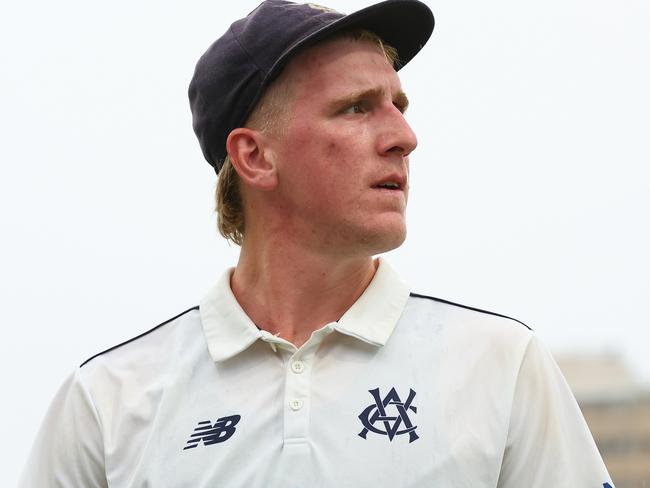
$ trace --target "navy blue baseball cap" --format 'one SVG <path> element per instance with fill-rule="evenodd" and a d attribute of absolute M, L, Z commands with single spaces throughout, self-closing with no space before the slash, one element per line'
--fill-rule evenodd
<path fill-rule="evenodd" d="M 247 16 L 233 23 L 224 35 L 217 39 L 200 58 L 189 86 L 189 96 L 194 128 L 205 158 L 218 174 L 226 155 L 226 140 L 232 130 L 243 126 L 268 85 L 278 76 L 290 58 L 303 48 L 318 42 L 340 31 L 357 28 L 371 31 L 397 50 L 398 56 L 394 69 L 399 70 L 417 54 L 428 40 L 434 28 L 434 17 L 428 6 L 417 0 L 386 0 L 348 15 L 313 3 L 300 4 L 284 0 L 265 0 Z"/>

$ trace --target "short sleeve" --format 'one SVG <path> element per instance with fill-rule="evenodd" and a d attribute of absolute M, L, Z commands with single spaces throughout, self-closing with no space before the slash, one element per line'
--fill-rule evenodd
<path fill-rule="evenodd" d="M 19 484 L 19 488 L 92 488 L 108 486 L 105 475 L 103 442 L 99 419 L 90 395 L 82 383 L 81 371 L 79 368 L 62 386 L 57 393 L 41 426 Z"/>
<path fill-rule="evenodd" d="M 513 399 L 506 447 L 498 484 L 498 488 L 547 488 L 551 486 L 557 488 L 593 488 L 614 487 L 582 414 L 570 389 L 549 351 L 533 336 L 528 344 L 520 366 Z"/>

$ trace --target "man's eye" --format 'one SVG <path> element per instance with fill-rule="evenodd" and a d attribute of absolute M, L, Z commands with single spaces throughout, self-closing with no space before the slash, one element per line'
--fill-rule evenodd
<path fill-rule="evenodd" d="M 364 106 L 360 103 L 355 103 L 346 108 L 343 112 L 343 113 L 348 114 L 356 114 L 362 113 L 366 112 Z"/>

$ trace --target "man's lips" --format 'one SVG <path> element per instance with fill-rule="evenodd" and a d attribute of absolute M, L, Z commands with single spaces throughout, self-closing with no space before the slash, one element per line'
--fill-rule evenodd
<path fill-rule="evenodd" d="M 384 177 L 373 184 L 372 188 L 378 189 L 382 189 L 396 191 L 403 191 L 406 187 L 407 181 L 406 177 L 402 176 L 398 174 L 391 174 Z"/>

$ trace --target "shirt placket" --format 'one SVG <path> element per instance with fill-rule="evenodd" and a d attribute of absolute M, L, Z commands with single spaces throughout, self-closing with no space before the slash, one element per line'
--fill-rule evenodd
<path fill-rule="evenodd" d="M 328 325 L 314 332 L 308 341 L 299 348 L 281 338 L 268 334 L 264 338 L 270 345 L 283 359 L 285 379 L 285 385 L 283 407 L 283 443 L 282 452 L 283 464 L 286 468 L 283 472 L 286 476 L 287 486 L 307 482 L 310 469 L 311 453 L 309 440 L 310 426 L 311 394 L 312 388 L 311 381 L 316 351 L 325 337 L 334 329 Z"/>

